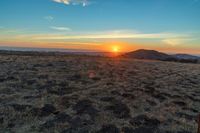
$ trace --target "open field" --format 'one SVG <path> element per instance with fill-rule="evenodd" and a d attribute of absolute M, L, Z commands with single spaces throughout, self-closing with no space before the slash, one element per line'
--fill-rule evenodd
<path fill-rule="evenodd" d="M 127 59 L 80 56 L 35 56 L 0 55 L 0 133 L 35 133 L 39 132 L 54 133 L 143 133 L 197 133 L 197 116 L 200 111 L 200 64 L 190 64 L 167 62 Z"/>

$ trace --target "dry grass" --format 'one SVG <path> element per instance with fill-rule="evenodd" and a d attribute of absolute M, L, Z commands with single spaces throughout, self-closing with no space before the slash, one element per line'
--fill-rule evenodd
<path fill-rule="evenodd" d="M 106 133 L 164 133 L 195 133 L 197 129 L 197 123 L 196 118 L 200 110 L 200 65 L 196 64 L 185 64 L 168 62 L 150 61 L 144 61 L 129 59 L 105 58 L 97 57 L 75 56 L 25 56 L 8 55 L 0 57 L 0 132 L 5 133 L 28 133 L 44 132 L 61 133 L 85 133 L 89 132 Z"/>

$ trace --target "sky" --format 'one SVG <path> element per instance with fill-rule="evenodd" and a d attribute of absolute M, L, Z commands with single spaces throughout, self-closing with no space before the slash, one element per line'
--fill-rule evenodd
<path fill-rule="evenodd" d="M 138 49 L 153 49 L 171 53 L 187 53 L 200 54 L 200 0 L 0 0 L 0 46 L 17 47 L 53 48 L 74 49 L 84 49 L 98 51 L 114 51 L 126 52 Z"/>

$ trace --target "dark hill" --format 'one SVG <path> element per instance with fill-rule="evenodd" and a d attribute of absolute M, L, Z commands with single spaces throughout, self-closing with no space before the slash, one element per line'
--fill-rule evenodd
<path fill-rule="evenodd" d="M 160 52 L 154 50 L 150 50 L 140 49 L 141 50 L 137 50 L 132 52 L 127 53 L 121 56 L 124 57 L 139 59 L 143 59 L 158 60 L 164 60 L 173 59 L 174 57 L 170 55 Z"/>

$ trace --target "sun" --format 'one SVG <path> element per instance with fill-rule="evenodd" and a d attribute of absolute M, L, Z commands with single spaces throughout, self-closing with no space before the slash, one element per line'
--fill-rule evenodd
<path fill-rule="evenodd" d="M 117 46 L 113 46 L 112 48 L 112 52 L 117 53 L 119 52 L 119 47 Z"/>

